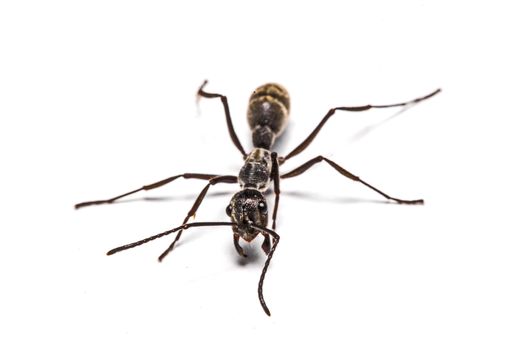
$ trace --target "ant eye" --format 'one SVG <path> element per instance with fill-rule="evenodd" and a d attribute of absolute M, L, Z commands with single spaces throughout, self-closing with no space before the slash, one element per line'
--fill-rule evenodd
<path fill-rule="evenodd" d="M 231 216 L 232 210 L 232 206 L 230 205 L 229 204 L 226 208 L 226 214 L 229 216 Z"/>
<path fill-rule="evenodd" d="M 267 210 L 267 207 L 265 202 L 259 202 L 258 206 L 260 207 L 258 208 L 264 212 L 268 211 Z"/>

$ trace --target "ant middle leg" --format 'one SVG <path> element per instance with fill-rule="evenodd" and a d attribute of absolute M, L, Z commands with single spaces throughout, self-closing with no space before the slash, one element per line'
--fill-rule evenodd
<path fill-rule="evenodd" d="M 185 218 L 182 224 L 183 226 L 187 223 L 189 219 L 195 215 L 210 187 L 218 183 L 237 183 L 237 176 L 226 175 L 224 176 L 216 176 L 210 179 L 208 184 L 202 190 L 195 201 L 192 207 Z M 182 234 L 183 229 L 180 229 L 177 233 L 176 237 L 166 250 L 158 257 L 159 263 L 173 250 L 175 245 L 180 238 Z"/>
<path fill-rule="evenodd" d="M 88 206 L 95 205 L 106 204 L 110 204 L 120 199 L 141 191 L 146 191 L 161 187 L 181 177 L 188 179 L 194 179 L 209 180 L 219 175 L 208 174 L 188 173 L 183 174 L 175 175 L 157 182 L 147 185 L 141 187 L 137 189 L 114 197 L 109 199 L 83 202 L 75 204 L 75 209 L 77 209 Z"/>
<path fill-rule="evenodd" d="M 215 93 L 209 93 L 204 91 L 203 89 L 208 82 L 209 81 L 205 80 L 200 87 L 197 93 L 197 97 L 214 98 L 220 98 L 223 105 L 225 115 L 228 128 L 229 134 L 234 144 L 244 157 L 244 159 L 247 155 L 238 138 L 233 126 L 230 113 L 227 97 L 223 95 Z"/>
<path fill-rule="evenodd" d="M 279 159 L 281 164 L 287 160 L 300 153 L 307 148 L 317 135 L 325 124 L 336 111 L 362 112 L 371 109 L 376 109 L 398 107 L 406 106 L 416 104 L 427 99 L 428 99 L 437 94 L 442 90 L 438 89 L 433 92 L 425 96 L 414 99 L 413 100 L 401 103 L 382 105 L 367 105 L 351 107 L 338 107 L 330 109 L 321 121 L 317 126 L 305 140 L 289 153 L 285 156 Z"/>
<path fill-rule="evenodd" d="M 319 163 L 323 161 L 327 162 L 330 166 L 336 170 L 341 174 L 346 177 L 354 181 L 359 182 L 388 199 L 396 202 L 400 204 L 424 204 L 424 199 L 410 200 L 406 200 L 393 197 L 380 190 L 364 181 L 357 176 L 351 173 L 334 162 L 322 156 L 318 156 L 308 161 L 302 165 L 291 171 L 285 174 L 281 175 L 281 179 L 291 178 L 302 174 L 303 173 L 315 164 Z"/>

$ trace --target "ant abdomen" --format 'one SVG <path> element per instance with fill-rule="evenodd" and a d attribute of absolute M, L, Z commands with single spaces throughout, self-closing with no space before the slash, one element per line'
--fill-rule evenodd
<path fill-rule="evenodd" d="M 252 132 L 252 138 L 254 147 L 259 148 L 270 149 L 276 137 L 280 135 L 287 125 L 290 105 L 289 95 L 285 88 L 278 84 L 274 83 L 268 83 L 257 88 L 250 97 L 247 116 L 249 125 Z"/>

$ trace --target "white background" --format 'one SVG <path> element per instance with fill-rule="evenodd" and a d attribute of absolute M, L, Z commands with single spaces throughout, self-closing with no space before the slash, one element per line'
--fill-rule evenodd
<path fill-rule="evenodd" d="M 61 1 L 3 1 L 0 6 L 0 148 L 1 152 L 0 341 L 1 349 L 153 349 L 313 347 L 367 349 L 523 349 L 525 345 L 525 247 L 523 216 L 524 83 L 523 18 L 517 2 L 369 1 L 277 2 L 196 1 L 182 5 L 167 1 L 104 1 L 81 2 Z M 247 150 L 251 145 L 245 115 L 249 94 L 260 84 L 273 80 L 286 86 L 292 97 L 291 123 L 278 149 L 283 154 L 299 144 L 332 106 L 403 102 L 442 87 L 443 93 L 392 118 L 398 110 L 335 114 L 306 152 L 289 161 L 282 170 L 290 169 L 317 155 L 325 155 L 395 197 L 426 199 L 425 206 L 397 206 L 321 164 L 299 178 L 283 181 L 278 231 L 282 239 L 266 279 L 265 295 L 273 317 L 267 318 L 257 301 L 256 286 L 264 260 L 257 240 L 248 251 L 253 256 L 245 263 L 236 255 L 228 228 L 198 229 L 186 232 L 175 252 L 160 265 L 155 259 L 170 242 L 169 238 L 107 258 L 106 250 L 179 225 L 204 182 L 182 180 L 120 204 L 73 210 L 75 202 L 106 198 L 181 172 L 237 173 L 243 161 L 228 137 L 221 105 L 217 100 L 201 100 L 199 115 L 194 96 L 203 79 L 210 79 L 208 90 L 228 95 L 236 131 Z M 236 185 L 217 185 L 201 207 L 196 220 L 226 220 L 224 210 Z"/>

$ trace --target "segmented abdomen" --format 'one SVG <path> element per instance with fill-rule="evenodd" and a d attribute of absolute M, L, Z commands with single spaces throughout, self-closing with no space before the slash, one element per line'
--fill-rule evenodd
<path fill-rule="evenodd" d="M 285 88 L 278 84 L 272 83 L 268 83 L 257 88 L 250 97 L 247 116 L 249 125 L 252 131 L 252 136 L 254 147 L 260 147 L 266 149 L 270 149 L 276 137 L 282 133 L 288 121 L 290 102 L 288 93 Z"/>

